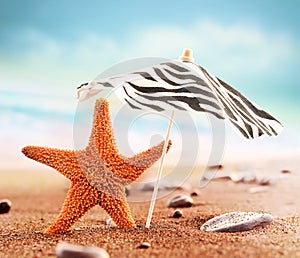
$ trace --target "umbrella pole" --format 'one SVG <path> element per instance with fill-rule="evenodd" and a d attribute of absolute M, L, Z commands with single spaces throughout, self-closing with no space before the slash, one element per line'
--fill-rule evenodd
<path fill-rule="evenodd" d="M 175 111 L 173 110 L 171 115 L 168 127 L 165 141 L 161 159 L 160 158 L 160 163 L 159 167 L 155 184 L 151 201 L 148 213 L 148 215 L 146 223 L 146 228 L 149 228 L 150 226 L 151 221 L 157 196 L 159 185 L 160 180 L 162 175 L 163 167 L 164 165 L 165 155 L 167 151 L 168 141 L 169 143 L 169 138 L 173 122 Z"/>

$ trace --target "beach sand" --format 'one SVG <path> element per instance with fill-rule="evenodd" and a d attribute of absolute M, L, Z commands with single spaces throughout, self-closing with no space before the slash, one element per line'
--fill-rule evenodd
<path fill-rule="evenodd" d="M 150 229 L 144 228 L 150 202 L 130 202 L 130 206 L 137 225 L 137 229 L 122 229 L 112 226 L 106 226 L 105 221 L 108 217 L 100 207 L 96 207 L 91 210 L 66 233 L 54 235 L 43 235 L 43 230 L 48 227 L 58 214 L 68 190 L 68 182 L 54 170 L 43 171 L 43 166 L 40 172 L 0 172 L 0 199 L 6 198 L 12 201 L 11 211 L 7 214 L 0 215 L 0 257 L 55 257 L 55 247 L 60 241 L 87 246 L 92 245 L 106 249 L 111 257 L 300 257 L 300 219 L 299 214 L 300 200 L 299 195 L 300 177 L 295 169 L 288 175 L 267 188 L 265 192 L 252 194 L 247 191 L 255 184 L 235 183 L 229 180 L 213 181 L 203 188 L 199 189 L 195 186 L 190 191 L 178 190 L 169 193 L 169 195 L 157 201 Z M 200 230 L 201 225 L 210 218 L 230 211 L 250 211 L 271 213 L 275 218 L 271 224 L 264 226 L 257 227 L 249 231 L 233 233 L 218 233 L 204 232 Z M 194 197 L 195 205 L 189 208 L 182 208 L 183 218 L 170 218 L 174 210 L 165 206 L 171 197 L 180 193 L 188 194 L 195 190 L 199 191 L 199 195 Z M 132 190 L 128 199 L 138 196 L 142 198 L 151 196 L 151 192 Z M 281 175 L 280 171 L 287 167 L 272 164 L 273 168 L 268 170 L 274 174 Z M 144 241 L 149 242 L 152 246 L 146 250 L 137 247 Z"/>

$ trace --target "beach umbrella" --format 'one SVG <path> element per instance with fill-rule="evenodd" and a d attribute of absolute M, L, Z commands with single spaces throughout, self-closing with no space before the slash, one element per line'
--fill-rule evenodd
<path fill-rule="evenodd" d="M 205 112 L 211 114 L 219 119 L 227 119 L 233 127 L 243 136 L 248 139 L 253 139 L 262 136 L 275 136 L 279 134 L 282 129 L 281 123 L 268 113 L 253 103 L 238 91 L 219 78 L 206 71 L 203 67 L 195 63 L 190 49 L 184 49 L 183 53 L 178 60 L 167 61 L 162 63 L 127 73 L 88 82 L 81 84 L 77 89 L 77 93 L 79 101 L 85 100 L 105 89 L 115 90 L 120 99 L 133 109 L 151 109 L 159 112 L 172 109 L 172 113 L 166 137 L 165 145 L 167 144 L 171 128 L 175 110 L 199 112 Z M 146 227 L 150 226 L 151 218 L 155 203 L 158 186 L 162 171 L 164 162 L 165 150 L 162 155 L 157 178 L 149 211 Z"/>

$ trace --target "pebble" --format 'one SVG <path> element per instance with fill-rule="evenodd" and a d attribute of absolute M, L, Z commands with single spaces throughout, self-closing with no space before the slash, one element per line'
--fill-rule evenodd
<path fill-rule="evenodd" d="M 203 179 L 206 180 L 210 180 L 208 181 L 212 180 L 216 181 L 217 180 L 231 180 L 231 174 L 227 171 L 222 171 L 220 172 L 205 172 L 203 175 Z"/>
<path fill-rule="evenodd" d="M 269 214 L 258 213 L 252 212 L 230 212 L 232 213 L 227 213 L 213 218 L 204 223 L 201 227 L 201 230 L 212 232 L 239 232 L 243 231 L 250 230 L 254 227 L 271 223 L 273 220 L 273 216 Z"/>
<path fill-rule="evenodd" d="M 143 249 L 147 249 L 151 247 L 151 244 L 148 242 L 144 242 L 138 246 L 138 248 Z"/>
<path fill-rule="evenodd" d="M 287 169 L 285 169 L 280 171 L 282 172 L 280 173 L 285 174 L 291 174 L 291 171 Z"/>
<path fill-rule="evenodd" d="M 105 223 L 106 221 L 106 225 L 111 226 L 116 226 L 116 225 L 112 219 L 111 218 L 107 218 L 109 219 L 106 219 Z"/>
<path fill-rule="evenodd" d="M 0 214 L 4 214 L 9 212 L 12 204 L 11 201 L 10 201 L 6 199 L 2 199 L 4 200 L 0 200 Z"/>
<path fill-rule="evenodd" d="M 262 186 L 274 184 L 276 180 L 276 178 L 266 177 L 258 177 L 256 178 L 256 182 L 258 185 L 262 185 Z"/>
<path fill-rule="evenodd" d="M 195 197 L 199 195 L 196 191 L 192 192 L 190 195 L 193 197 Z"/>
<path fill-rule="evenodd" d="M 183 216 L 183 212 L 179 209 L 176 209 L 173 214 L 172 217 L 175 218 L 179 218 Z"/>
<path fill-rule="evenodd" d="M 57 245 L 55 249 L 56 254 L 58 258 L 105 258 L 109 258 L 109 254 L 104 249 L 96 247 L 87 247 L 75 245 L 70 244 L 62 242 Z"/>
<path fill-rule="evenodd" d="M 292 173 L 288 170 L 282 170 L 280 176 L 268 176 L 255 170 L 235 171 L 231 172 L 226 170 L 217 173 L 211 172 L 205 172 L 203 176 L 203 179 L 208 180 L 220 180 L 225 181 L 230 180 L 235 183 L 255 184 L 264 186 L 265 185 L 271 185 L 275 183 L 281 178 L 288 176 L 289 173 Z"/>
<path fill-rule="evenodd" d="M 245 183 L 252 183 L 256 182 L 256 175 L 250 172 L 251 173 L 245 173 L 242 178 L 242 182 Z"/>
<path fill-rule="evenodd" d="M 213 165 L 208 167 L 209 170 L 221 170 L 225 167 L 224 166 L 220 164 L 218 165 Z"/>
<path fill-rule="evenodd" d="M 130 191 L 126 186 L 125 189 L 125 193 L 126 197 L 129 196 L 130 192 Z"/>
<path fill-rule="evenodd" d="M 258 186 L 256 187 L 252 187 L 248 189 L 248 192 L 252 194 L 258 193 L 265 192 L 270 188 L 266 186 Z"/>
<path fill-rule="evenodd" d="M 178 195 L 169 200 L 169 202 L 167 206 L 168 207 L 178 208 L 183 207 L 190 207 L 192 206 L 194 202 L 192 198 L 190 196 L 184 195 Z"/>
<path fill-rule="evenodd" d="M 230 179 L 235 183 L 243 182 L 244 175 L 241 173 L 234 173 L 236 172 L 232 173 L 230 176 Z"/>

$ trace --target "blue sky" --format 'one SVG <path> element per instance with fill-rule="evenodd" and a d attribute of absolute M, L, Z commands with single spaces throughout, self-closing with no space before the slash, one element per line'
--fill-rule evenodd
<path fill-rule="evenodd" d="M 83 81 L 92 79 L 105 69 L 117 62 L 136 57 L 155 56 L 173 59 L 178 57 L 184 47 L 193 48 L 197 62 L 232 85 L 282 121 L 287 131 L 280 139 L 272 142 L 289 145 L 293 142 L 291 152 L 298 149 L 300 122 L 298 116 L 300 109 L 299 101 L 300 87 L 297 76 L 300 65 L 300 1 L 142 1 L 25 1 L 3 0 L 0 4 L 0 93 L 1 142 L 3 165 L 10 167 L 15 159 L 19 159 L 21 165 L 26 164 L 19 152 L 22 145 L 35 144 L 71 148 L 73 119 L 76 109 L 76 86 Z M 271 140 L 264 142 L 259 141 L 259 149 L 264 143 L 274 148 Z M 292 141 L 294 136 L 298 140 Z"/>

